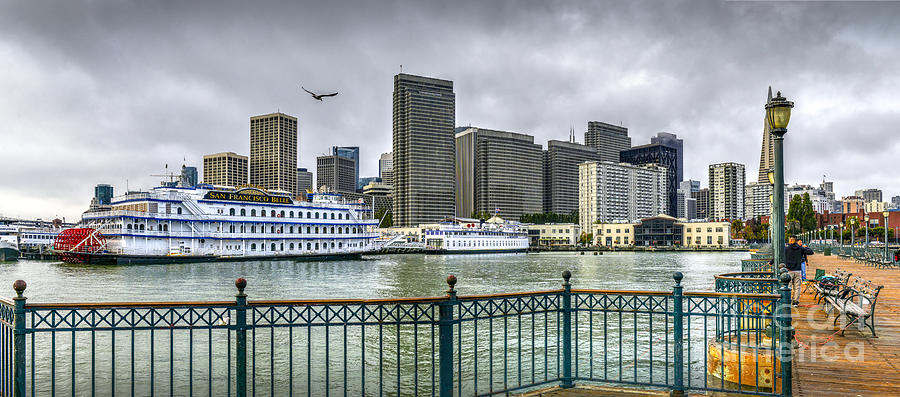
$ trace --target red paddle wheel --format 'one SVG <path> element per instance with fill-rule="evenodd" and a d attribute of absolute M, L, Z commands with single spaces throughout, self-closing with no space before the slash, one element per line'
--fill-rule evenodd
<path fill-rule="evenodd" d="M 54 249 L 61 260 L 68 263 L 85 263 L 90 261 L 90 254 L 95 254 L 101 252 L 105 248 L 107 243 L 104 236 L 97 230 L 92 228 L 70 228 L 59 233 L 54 242 Z"/>

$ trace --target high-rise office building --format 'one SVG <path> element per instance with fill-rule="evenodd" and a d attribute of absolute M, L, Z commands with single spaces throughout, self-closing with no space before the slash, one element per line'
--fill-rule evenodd
<path fill-rule="evenodd" d="M 313 173 L 308 171 L 307 168 L 298 168 L 298 192 L 303 193 L 309 191 L 314 191 L 315 187 L 313 184 Z"/>
<path fill-rule="evenodd" d="M 543 155 L 544 192 L 543 206 L 544 212 L 550 212 L 563 215 L 567 215 L 577 210 L 579 203 L 578 193 L 579 183 L 579 164 L 588 161 L 597 161 L 597 148 L 575 143 L 555 140 L 550 140 Z"/>
<path fill-rule="evenodd" d="M 750 219 L 763 216 L 771 216 L 771 198 L 773 193 L 772 184 L 766 183 L 750 182 L 745 187 L 745 191 L 744 206 L 745 210 L 744 219 Z"/>
<path fill-rule="evenodd" d="M 494 214 L 506 219 L 517 220 L 524 214 L 540 213 L 542 209 L 542 195 L 535 187 L 543 186 L 542 159 L 542 149 L 540 144 L 534 144 L 534 136 L 510 132 L 490 130 L 474 127 L 469 127 L 456 134 L 456 197 L 457 215 L 463 217 L 472 216 L 472 212 Z"/>
<path fill-rule="evenodd" d="M 595 148 L 597 151 L 598 161 L 604 161 L 619 162 L 619 152 L 631 148 L 631 139 L 628 135 L 628 131 L 626 127 L 595 121 L 590 121 L 588 124 L 588 129 L 585 133 L 585 145 Z"/>
<path fill-rule="evenodd" d="M 400 73 L 394 77 L 393 106 L 393 172 L 392 179 L 394 191 L 393 219 L 396 226 L 415 226 L 419 224 L 436 222 L 444 218 L 455 215 L 455 95 L 452 81 Z"/>
<path fill-rule="evenodd" d="M 692 193 L 692 197 L 696 200 L 697 216 L 698 219 L 710 219 L 709 207 L 710 209 L 710 197 L 708 188 L 702 188 L 696 192 Z"/>
<path fill-rule="evenodd" d="M 340 156 L 354 160 L 356 165 L 355 172 L 355 177 L 354 177 L 357 181 L 358 190 L 361 190 L 358 181 L 360 177 L 359 171 L 360 151 L 359 147 L 348 147 L 332 146 L 332 154 Z"/>
<path fill-rule="evenodd" d="M 605 223 L 617 221 L 635 221 L 667 212 L 668 198 L 666 185 L 668 181 L 666 168 L 655 165 L 638 166 L 622 163 L 590 161 L 579 164 L 579 223 L 583 230 L 590 230 L 591 226 L 598 221 Z"/>
<path fill-rule="evenodd" d="M 855 196 L 862 197 L 865 202 L 877 201 L 880 202 L 882 201 L 882 190 L 874 188 L 868 188 L 870 189 L 855 190 Z"/>
<path fill-rule="evenodd" d="M 379 176 L 381 179 L 383 184 L 392 185 L 393 180 L 392 176 L 393 172 L 393 156 L 391 151 L 387 153 L 381 153 L 379 160 Z"/>
<path fill-rule="evenodd" d="M 688 180 L 679 182 L 678 193 L 678 214 L 677 218 L 689 219 L 698 219 L 696 198 L 694 197 L 694 193 L 698 192 L 700 188 L 700 181 L 692 180 Z"/>
<path fill-rule="evenodd" d="M 298 193 L 297 184 L 298 180 L 297 173 L 297 133 L 298 129 L 297 118 L 279 112 L 270 114 L 251 117 L 250 122 L 250 143 L 249 176 L 250 184 L 256 185 L 269 190 L 276 190 L 294 193 Z"/>
<path fill-rule="evenodd" d="M 207 184 L 236 187 L 248 184 L 248 157 L 231 152 L 223 152 L 203 156 L 203 182 Z"/>
<path fill-rule="evenodd" d="M 865 201 L 862 197 L 858 196 L 844 196 L 841 201 L 842 205 L 842 214 L 853 214 L 860 213 L 864 211 Z"/>
<path fill-rule="evenodd" d="M 677 192 L 679 184 L 677 177 L 679 173 L 678 164 L 678 153 L 676 149 L 661 143 L 652 143 L 645 145 L 637 146 L 620 152 L 620 161 L 637 165 L 650 164 L 656 164 L 664 167 L 668 170 L 667 177 L 667 188 L 668 210 L 667 214 L 674 217 L 677 216 Z"/>
<path fill-rule="evenodd" d="M 355 175 L 355 161 L 351 158 L 338 155 L 317 156 L 317 168 L 316 173 L 317 187 L 336 192 L 356 192 L 357 182 Z"/>
<path fill-rule="evenodd" d="M 111 185 L 105 184 L 99 184 L 95 186 L 95 193 L 94 198 L 98 205 L 109 205 L 114 194 L 114 189 Z"/>
<path fill-rule="evenodd" d="M 757 182 L 762 184 L 768 181 L 768 173 L 774 166 L 774 137 L 771 133 L 768 121 L 768 117 L 766 113 L 764 116 L 764 126 L 762 136 L 762 142 L 758 178 Z M 773 99 L 771 85 L 768 89 L 768 94 L 767 103 Z"/>
<path fill-rule="evenodd" d="M 665 132 L 659 132 L 656 137 L 651 137 L 651 144 L 658 144 L 669 147 L 676 150 L 676 172 L 677 172 L 675 180 L 679 183 L 683 181 L 683 160 L 684 148 L 683 139 L 679 139 L 676 134 Z"/>
<path fill-rule="evenodd" d="M 744 208 L 745 196 L 744 192 L 745 184 L 745 167 L 741 164 L 730 162 L 726 163 L 713 164 L 709 166 L 709 218 L 715 220 L 730 220 L 743 219 L 745 213 Z"/>
<path fill-rule="evenodd" d="M 824 190 L 808 185 L 795 184 L 790 186 L 786 186 L 784 196 L 787 203 L 795 196 L 803 196 L 804 194 L 808 194 L 813 208 L 815 212 L 821 214 L 832 209 L 832 204 Z M 789 209 L 788 204 L 783 208 Z"/>
<path fill-rule="evenodd" d="M 198 182 L 198 173 L 196 167 L 190 167 L 183 165 L 181 171 L 179 182 L 179 186 L 184 187 L 195 187 Z"/>

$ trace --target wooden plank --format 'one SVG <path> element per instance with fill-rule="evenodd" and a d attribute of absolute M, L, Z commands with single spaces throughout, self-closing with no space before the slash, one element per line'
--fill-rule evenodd
<path fill-rule="evenodd" d="M 877 337 L 873 337 L 867 328 L 860 332 L 856 324 L 849 325 L 841 337 L 842 320 L 834 327 L 832 318 L 828 318 L 820 305 L 815 304 L 812 291 L 801 296 L 801 305 L 794 310 L 794 325 L 799 346 L 795 351 L 793 383 L 795 396 L 873 396 L 900 395 L 900 362 L 900 269 L 879 269 L 834 256 L 815 255 L 810 257 L 806 275 L 815 274 L 815 269 L 824 269 L 831 275 L 838 267 L 884 287 L 879 296 L 875 312 L 875 328 Z"/>

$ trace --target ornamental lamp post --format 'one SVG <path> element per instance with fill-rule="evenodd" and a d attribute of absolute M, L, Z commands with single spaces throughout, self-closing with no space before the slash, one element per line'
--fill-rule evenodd
<path fill-rule="evenodd" d="M 767 122 L 771 133 L 774 137 L 774 158 L 775 162 L 773 184 L 773 213 L 774 223 L 773 230 L 775 234 L 773 240 L 773 250 L 776 278 L 778 274 L 778 266 L 784 262 L 784 234 L 785 230 L 784 207 L 784 161 L 783 142 L 790 119 L 793 102 L 786 100 L 778 90 L 777 96 L 771 100 L 765 105 Z M 778 249 L 774 249 L 775 244 L 779 245 Z"/>
<path fill-rule="evenodd" d="M 884 259 L 883 263 L 888 261 L 888 224 L 889 226 L 888 220 L 889 212 L 885 210 L 882 214 L 884 218 L 884 240 L 885 238 L 884 245 Z"/>
<path fill-rule="evenodd" d="M 867 213 L 864 217 L 865 223 L 866 240 L 865 241 L 865 249 L 868 250 L 869 246 L 869 233 L 868 233 L 870 217 Z"/>
<path fill-rule="evenodd" d="M 843 246 L 843 233 L 844 223 L 842 222 L 839 223 L 840 233 L 840 244 L 842 248 Z"/>

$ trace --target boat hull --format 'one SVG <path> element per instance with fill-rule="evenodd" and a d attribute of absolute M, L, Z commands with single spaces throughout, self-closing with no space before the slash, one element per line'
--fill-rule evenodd
<path fill-rule="evenodd" d="M 17 261 L 19 257 L 20 253 L 19 251 L 13 248 L 7 247 L 0 247 L 0 262 Z"/>
<path fill-rule="evenodd" d="M 515 249 L 496 249 L 474 250 L 457 250 L 435 249 L 426 249 L 424 252 L 427 254 L 438 254 L 445 255 L 464 254 L 468 255 L 475 254 L 486 254 L 509 253 L 526 253 L 528 248 L 517 248 Z"/>
<path fill-rule="evenodd" d="M 304 255 L 283 255 L 261 256 L 197 256 L 185 255 L 151 256 L 107 254 L 86 254 L 78 253 L 81 264 L 112 265 L 170 264 L 182 263 L 225 262 L 250 261 L 319 261 L 342 260 L 354 260 L 361 259 L 362 253 L 339 253 Z"/>

